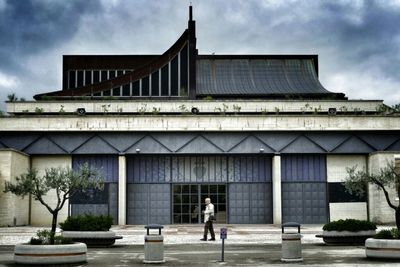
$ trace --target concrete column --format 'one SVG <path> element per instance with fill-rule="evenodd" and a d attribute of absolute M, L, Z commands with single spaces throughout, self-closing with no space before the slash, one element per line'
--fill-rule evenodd
<path fill-rule="evenodd" d="M 120 155 L 119 158 L 119 176 L 118 185 L 119 189 L 118 200 L 118 224 L 121 225 L 126 225 L 126 188 L 127 184 L 126 177 L 126 159 L 125 155 Z"/>
<path fill-rule="evenodd" d="M 282 222 L 282 209 L 281 202 L 282 204 L 281 189 L 281 156 L 279 155 L 275 155 L 272 160 L 272 183 L 273 205 L 273 224 L 281 224 Z"/>

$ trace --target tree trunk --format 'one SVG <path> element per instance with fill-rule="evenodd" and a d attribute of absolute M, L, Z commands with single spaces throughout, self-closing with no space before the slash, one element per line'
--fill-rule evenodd
<path fill-rule="evenodd" d="M 399 229 L 400 231 L 400 208 L 398 207 L 395 211 L 395 216 L 397 229 Z"/>
<path fill-rule="evenodd" d="M 54 239 L 56 231 L 57 222 L 58 212 L 54 212 L 56 213 L 53 213 L 52 224 L 50 240 L 50 244 L 54 245 Z"/>

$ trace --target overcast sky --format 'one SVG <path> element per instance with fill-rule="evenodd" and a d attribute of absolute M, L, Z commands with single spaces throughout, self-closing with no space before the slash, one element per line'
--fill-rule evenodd
<path fill-rule="evenodd" d="M 13 93 L 28 100 L 35 94 L 61 89 L 62 55 L 69 54 L 161 54 L 171 46 L 187 27 L 188 5 L 192 1 L 197 30 L 197 46 L 200 54 L 319 54 L 319 78 L 324 87 L 332 92 L 343 92 L 351 99 L 383 99 L 386 104 L 392 105 L 400 102 L 400 0 L 360 1 L 355 0 L 309 1 L 281 0 L 152 0 L 0 0 L 0 100 L 6 100 L 7 94 Z M 0 109 L 5 109 L 2 103 Z"/>

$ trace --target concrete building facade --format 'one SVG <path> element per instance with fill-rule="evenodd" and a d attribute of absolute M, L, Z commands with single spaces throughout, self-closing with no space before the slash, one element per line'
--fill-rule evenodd
<path fill-rule="evenodd" d="M 190 10 L 188 28 L 172 47 L 162 55 L 120 56 L 63 56 L 63 90 L 35 95 L 36 101 L 6 103 L 9 116 L 0 118 L 0 147 L 1 185 L 28 168 L 35 168 L 42 172 L 45 168 L 60 166 L 75 168 L 86 162 L 102 171 L 107 182 L 103 192 L 80 193 L 72 198 L 60 216 L 60 221 L 67 216 L 85 213 L 110 214 L 116 224 L 178 224 L 201 223 L 204 198 L 210 197 L 215 206 L 217 222 L 237 224 L 278 224 L 289 221 L 304 223 L 321 223 L 345 218 L 369 219 L 382 223 L 394 221 L 393 213 L 387 206 L 380 192 L 371 185 L 367 198 L 359 198 L 346 193 L 342 184 L 346 177 L 346 167 L 356 166 L 374 172 L 387 162 L 400 158 L 400 116 L 387 112 L 381 100 L 348 100 L 344 94 L 329 92 L 318 81 L 318 56 L 311 55 L 199 55 L 196 46 L 195 24 Z M 1 217 L 0 225 L 28 224 L 42 225 L 50 222 L 44 210 L 32 199 L 20 200 L 8 194 L 0 193 Z"/>

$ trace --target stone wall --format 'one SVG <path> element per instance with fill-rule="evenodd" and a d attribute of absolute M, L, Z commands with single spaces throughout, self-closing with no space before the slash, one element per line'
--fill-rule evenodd
<path fill-rule="evenodd" d="M 18 197 L 11 193 L 3 193 L 5 184 L 5 181 L 13 182 L 15 181 L 15 177 L 27 171 L 29 168 L 30 163 L 29 156 L 23 153 L 13 150 L 7 149 L 5 150 L 0 150 L 0 226 L 28 225 L 29 221 L 29 195 L 24 198 Z"/>
<path fill-rule="evenodd" d="M 344 182 L 347 176 L 346 168 L 351 167 L 357 165 L 359 170 L 366 169 L 367 160 L 366 156 L 358 155 L 327 155 L 327 179 L 328 183 L 333 183 Z M 367 202 L 341 202 L 339 203 L 329 203 L 330 217 L 330 221 L 350 218 L 354 219 L 367 220 Z"/>
<path fill-rule="evenodd" d="M 56 167 L 72 167 L 72 160 L 70 156 L 38 156 L 36 157 L 32 157 L 32 167 L 38 170 L 38 175 L 43 175 L 47 168 Z M 51 225 L 52 217 L 48 210 L 38 201 L 32 200 L 31 209 L 31 224 L 39 226 L 47 226 Z M 44 197 L 45 200 L 53 209 L 56 205 L 57 199 L 54 191 L 50 191 L 49 194 Z M 68 214 L 68 200 L 64 206 L 62 210 L 58 213 L 58 222 L 62 222 L 67 218 Z"/>
<path fill-rule="evenodd" d="M 380 223 L 394 223 L 395 219 L 394 210 L 388 206 L 387 202 L 384 195 L 383 191 L 374 185 L 369 185 L 369 206 L 370 218 L 373 222 Z M 381 152 L 371 153 L 368 163 L 369 162 L 368 166 L 369 172 L 374 173 L 378 172 L 380 168 L 386 167 L 387 162 L 392 162 L 395 158 L 400 157 L 400 153 Z M 398 206 L 398 200 L 396 200 L 396 194 L 394 188 L 388 188 L 389 195 L 390 195 L 391 202 Z"/>

